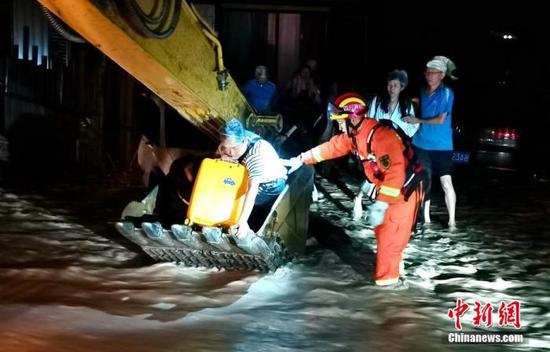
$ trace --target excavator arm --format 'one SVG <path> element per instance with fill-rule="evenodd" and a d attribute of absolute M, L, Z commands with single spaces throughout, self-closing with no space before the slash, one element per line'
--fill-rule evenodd
<path fill-rule="evenodd" d="M 114 1 L 100 0 L 37 0 L 45 7 L 83 37 L 175 109 L 185 118 L 212 138 L 217 139 L 217 130 L 222 123 L 233 116 L 247 122 L 253 110 L 224 66 L 221 46 L 215 34 L 192 6 L 181 0 L 118 0 Z M 166 29 L 160 33 L 152 31 L 147 27 L 148 22 L 140 23 L 140 15 L 151 14 L 150 21 L 162 21 L 154 14 L 163 12 L 155 9 L 166 4 L 172 5 L 171 13 L 165 12 Z"/>

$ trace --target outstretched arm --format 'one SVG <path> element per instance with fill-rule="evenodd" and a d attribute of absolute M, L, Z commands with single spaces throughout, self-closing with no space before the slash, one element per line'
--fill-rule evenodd
<path fill-rule="evenodd" d="M 345 134 L 340 134 L 333 137 L 328 141 L 317 146 L 305 152 L 300 155 L 302 159 L 305 164 L 314 164 L 323 161 L 337 158 L 349 154 L 353 149 L 353 144 L 351 138 Z"/>
<path fill-rule="evenodd" d="M 290 174 L 299 168 L 304 164 L 308 165 L 317 163 L 326 160 L 337 158 L 349 154 L 353 148 L 351 138 L 344 134 L 340 134 L 333 137 L 328 141 L 296 156 L 288 160 L 283 160 L 284 165 L 290 168 L 288 172 Z"/>
<path fill-rule="evenodd" d="M 259 181 L 256 179 L 249 179 L 248 189 L 246 194 L 242 212 L 238 224 L 238 228 L 237 237 L 243 237 L 247 234 L 250 229 L 248 222 L 248 220 L 254 207 L 255 201 L 258 193 L 259 185 Z"/>

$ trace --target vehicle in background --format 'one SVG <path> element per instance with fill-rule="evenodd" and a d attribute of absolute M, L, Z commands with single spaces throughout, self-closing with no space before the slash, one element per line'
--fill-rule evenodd
<path fill-rule="evenodd" d="M 491 124 L 483 126 L 459 126 L 455 127 L 455 150 L 453 154 L 453 163 L 460 165 L 472 165 L 501 170 L 506 171 L 516 171 L 522 166 L 521 159 L 521 143 L 522 129 L 518 126 L 511 123 L 503 123 L 501 124 Z"/>
<path fill-rule="evenodd" d="M 519 145 L 520 134 L 518 129 L 511 127 L 497 127 L 495 128 L 485 128 L 479 131 L 478 140 L 478 146 L 476 156 L 476 162 L 494 168 L 506 170 L 516 170 L 519 166 Z"/>

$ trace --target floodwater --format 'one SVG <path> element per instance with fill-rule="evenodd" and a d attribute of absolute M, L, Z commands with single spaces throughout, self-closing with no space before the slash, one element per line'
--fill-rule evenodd
<path fill-rule="evenodd" d="M 372 286 L 375 245 L 372 230 L 350 220 L 351 199 L 339 188 L 323 180 L 319 184 L 326 195 L 311 207 L 311 234 L 306 253 L 270 274 L 181 267 L 168 263 L 155 263 L 116 233 L 112 226 L 127 199 L 119 191 L 63 190 L 41 195 L 0 190 L 0 351 L 308 351 L 534 351 L 550 349 L 550 184 L 537 182 L 521 185 L 504 180 L 489 178 L 479 182 L 458 184 L 458 230 L 452 233 L 437 223 L 446 223 L 441 197 L 434 199 L 433 225 L 413 237 L 405 253 L 407 289 L 398 291 L 378 290 Z M 447 334 L 455 331 L 454 322 L 447 314 L 459 298 L 472 306 L 461 319 L 464 331 L 483 331 L 491 328 L 473 326 L 473 301 L 494 306 L 492 330 L 523 334 L 526 342 L 516 345 L 453 345 L 446 342 Z M 501 301 L 507 302 L 521 301 L 521 329 L 499 327 L 497 310 Z"/>

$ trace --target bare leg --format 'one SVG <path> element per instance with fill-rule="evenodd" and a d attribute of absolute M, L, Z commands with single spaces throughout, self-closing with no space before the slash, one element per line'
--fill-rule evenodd
<path fill-rule="evenodd" d="M 452 228 L 456 226 L 455 218 L 456 198 L 456 194 L 453 186 L 452 179 L 450 175 L 445 175 L 440 177 L 442 187 L 444 191 L 445 197 L 445 201 L 449 216 L 448 226 Z"/>
<path fill-rule="evenodd" d="M 424 202 L 424 223 L 431 223 L 429 208 L 430 208 L 430 200 L 428 200 Z"/>

